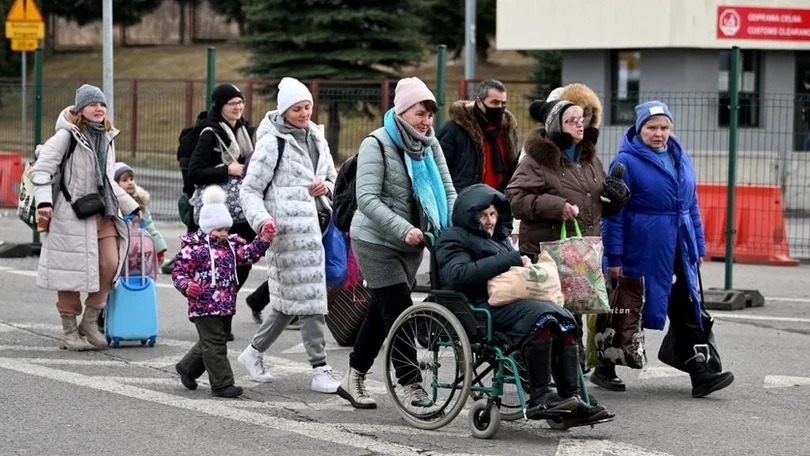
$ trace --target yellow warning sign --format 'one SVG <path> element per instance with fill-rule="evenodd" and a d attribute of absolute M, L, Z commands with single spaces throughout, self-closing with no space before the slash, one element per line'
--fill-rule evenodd
<path fill-rule="evenodd" d="M 6 38 L 14 40 L 35 40 L 44 39 L 45 35 L 45 28 L 42 15 L 34 0 L 15 0 L 13 5 L 6 18 Z"/>
<path fill-rule="evenodd" d="M 44 20 L 39 9 L 34 0 L 16 0 L 6 18 L 6 22 L 44 22 Z"/>
<path fill-rule="evenodd" d="M 12 39 L 11 42 L 11 50 L 14 51 L 27 52 L 31 52 L 36 51 L 38 46 L 39 40 L 22 40 Z"/>

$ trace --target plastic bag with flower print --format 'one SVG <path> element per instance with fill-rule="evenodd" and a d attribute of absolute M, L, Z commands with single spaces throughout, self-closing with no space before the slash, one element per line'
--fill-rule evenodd
<path fill-rule="evenodd" d="M 540 243 L 540 247 L 547 252 L 556 262 L 565 299 L 564 307 L 576 314 L 601 314 L 610 312 L 609 301 L 604 277 L 602 273 L 602 265 L 603 247 L 601 238 L 589 236 L 583 237 L 576 219 L 573 219 L 576 232 L 576 237 L 568 237 L 565 224 L 562 225 L 561 240 Z"/>

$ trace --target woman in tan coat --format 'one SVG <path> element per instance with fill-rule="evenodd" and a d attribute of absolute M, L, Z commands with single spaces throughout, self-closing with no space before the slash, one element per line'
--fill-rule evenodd
<path fill-rule="evenodd" d="M 41 288 L 57 291 L 57 309 L 62 320 L 63 332 L 60 348 L 78 351 L 106 347 L 107 343 L 96 323 L 106 303 L 108 293 L 116 281 L 127 255 L 127 228 L 120 213 L 136 215 L 135 224 L 141 219 L 139 205 L 114 181 L 114 165 L 116 161 L 113 140 L 119 133 L 106 117 L 106 102 L 102 91 L 94 86 L 84 85 L 76 91 L 75 104 L 63 110 L 56 122 L 56 133 L 44 144 L 36 148 L 37 162 L 29 174 L 34 185 L 39 218 L 49 220 L 38 265 L 37 284 Z M 82 321 L 77 326 L 77 316 L 82 313 L 81 292 L 87 293 Z"/>

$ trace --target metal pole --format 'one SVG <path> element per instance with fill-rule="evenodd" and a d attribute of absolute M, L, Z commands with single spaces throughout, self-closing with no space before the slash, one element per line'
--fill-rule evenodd
<path fill-rule="evenodd" d="M 103 0 L 102 10 L 103 8 L 103 91 L 106 99 L 107 109 L 107 117 L 114 122 L 114 78 L 113 55 L 113 5 L 112 0 Z"/>
<path fill-rule="evenodd" d="M 465 80 L 472 82 L 475 78 L 476 44 L 476 0 L 465 0 Z M 468 95 L 468 99 L 474 99 L 474 93 L 473 84 L 469 84 Z"/>
<path fill-rule="evenodd" d="M 34 117 L 33 122 L 33 140 L 35 145 L 41 144 L 42 128 L 42 113 L 43 91 L 43 56 L 44 52 L 42 47 L 38 47 L 35 52 L 35 73 L 34 77 L 35 89 Z M 40 235 L 37 229 L 33 229 L 33 244 L 40 244 Z"/>
<path fill-rule="evenodd" d="M 211 109 L 213 106 L 212 94 L 213 94 L 215 83 L 215 66 L 216 54 L 215 47 L 208 47 L 207 56 L 207 72 L 206 95 L 206 103 L 207 109 Z"/>
<path fill-rule="evenodd" d="M 725 289 L 731 289 L 733 280 L 733 254 L 735 227 L 734 221 L 735 217 L 736 168 L 739 103 L 739 84 L 740 48 L 735 46 L 732 50 L 731 54 L 729 86 L 730 106 L 728 171 L 727 194 L 726 236 L 725 257 L 725 279 L 724 283 Z"/>
<path fill-rule="evenodd" d="M 436 97 L 439 110 L 436 116 L 436 125 L 440 126 L 443 122 L 445 99 L 445 78 L 446 62 L 447 46 L 442 44 L 438 46 L 437 67 L 437 84 Z"/>
<path fill-rule="evenodd" d="M 27 145 L 27 72 L 27 52 L 23 51 L 21 56 L 22 64 L 22 68 L 21 73 L 22 77 L 21 88 L 21 154 L 26 157 L 28 152 Z"/>

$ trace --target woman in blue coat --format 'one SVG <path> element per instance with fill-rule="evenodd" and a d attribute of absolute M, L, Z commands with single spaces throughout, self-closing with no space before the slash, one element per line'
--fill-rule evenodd
<path fill-rule="evenodd" d="M 707 342 L 702 326 L 698 285 L 698 268 L 705 253 L 705 241 L 696 192 L 696 177 L 692 163 L 680 142 L 671 134 L 673 118 L 667 106 L 659 101 L 652 101 L 636 106 L 637 122 L 627 131 L 610 169 L 620 163 L 625 167 L 624 180 L 633 195 L 618 214 L 602 219 L 602 233 L 609 277 L 644 277 L 646 298 L 643 315 L 644 328 L 663 330 L 668 316 L 678 344 L 677 349 L 680 359 L 686 359 L 692 383 L 692 397 L 702 397 L 730 385 L 734 378 L 732 373 L 714 373 L 707 367 L 706 358 L 697 346 Z"/>

